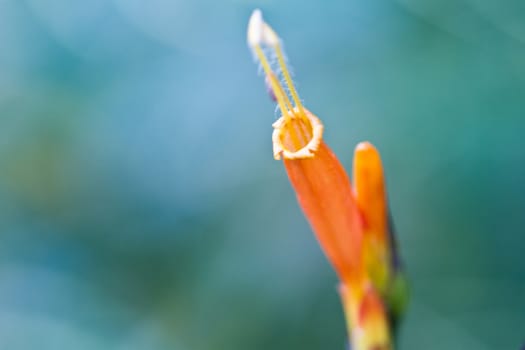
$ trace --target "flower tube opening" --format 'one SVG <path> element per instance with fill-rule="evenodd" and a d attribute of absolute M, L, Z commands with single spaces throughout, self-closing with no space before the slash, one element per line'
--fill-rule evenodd
<path fill-rule="evenodd" d="M 304 108 L 304 117 L 301 117 L 297 108 L 295 108 L 288 114 L 288 118 L 282 117 L 273 124 L 274 129 L 272 140 L 275 159 L 300 159 L 313 157 L 319 146 L 322 139 L 323 125 L 317 117 Z"/>

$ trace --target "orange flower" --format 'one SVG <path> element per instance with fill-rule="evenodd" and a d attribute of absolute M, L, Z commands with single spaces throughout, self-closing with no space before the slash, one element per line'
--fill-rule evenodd
<path fill-rule="evenodd" d="M 320 141 L 314 152 L 314 156 L 306 158 L 292 158 L 284 157 L 284 164 L 291 183 L 296 193 L 298 201 L 327 256 L 333 265 L 341 280 L 348 283 L 362 279 L 365 272 L 363 262 L 361 246 L 363 236 L 361 220 L 359 216 L 358 209 L 353 197 L 350 181 L 343 167 L 331 150 L 324 142 Z M 293 125 L 302 122 L 293 119 L 290 125 L 281 127 L 275 130 L 287 138 L 293 131 Z"/>
<path fill-rule="evenodd" d="M 357 206 L 354 200 L 349 179 L 343 167 L 322 139 L 323 127 L 319 119 L 303 107 L 288 72 L 280 45 L 280 40 L 274 31 L 264 22 L 260 11 L 256 10 L 251 17 L 248 32 L 248 41 L 264 69 L 272 91 L 282 112 L 282 117 L 273 124 L 274 130 L 272 139 L 275 159 L 283 159 L 288 175 L 297 195 L 300 204 L 329 260 L 331 261 L 341 280 L 348 281 L 365 273 L 361 253 L 362 229 Z M 263 49 L 272 50 L 277 59 L 278 69 L 282 72 L 283 78 L 292 97 L 293 103 L 285 92 L 264 53 Z"/>
<path fill-rule="evenodd" d="M 257 9 L 251 16 L 248 31 L 248 43 L 264 70 L 272 97 L 277 101 L 282 115 L 273 125 L 274 129 L 272 140 L 275 159 L 282 159 L 291 183 L 296 193 L 298 201 L 322 248 L 341 280 L 340 291 L 354 350 L 391 349 L 388 323 L 383 302 L 368 271 L 368 260 L 389 263 L 388 254 L 383 252 L 386 242 L 386 213 L 382 171 L 377 152 L 370 144 L 364 143 L 357 147 L 355 162 L 356 189 L 352 188 L 349 178 L 341 164 L 322 138 L 323 126 L 320 120 L 303 106 L 287 69 L 279 38 L 272 28 L 263 20 L 261 12 Z M 377 274 L 380 281 L 385 273 L 379 268 Z M 373 253 L 367 253 L 368 245 Z M 267 56 L 277 58 L 271 61 Z"/>

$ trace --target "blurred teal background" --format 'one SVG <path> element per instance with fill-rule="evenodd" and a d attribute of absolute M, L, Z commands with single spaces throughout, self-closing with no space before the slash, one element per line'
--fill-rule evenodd
<path fill-rule="evenodd" d="M 411 306 L 399 338 L 399 349 L 517 349 L 525 339 L 525 10 L 524 1 L 456 0 L 251 1 L 129 0 L 0 0 L 0 349 L 173 349 L 177 350 L 246 349 L 344 349 L 345 339 L 344 321 L 335 287 L 337 281 L 299 210 L 281 163 L 272 160 L 271 124 L 277 116 L 245 42 L 246 23 L 252 10 L 258 6 L 283 38 L 304 103 L 325 122 L 325 138 L 349 169 L 354 145 L 365 138 L 378 146 L 384 159 L 393 214 L 412 289 Z"/>

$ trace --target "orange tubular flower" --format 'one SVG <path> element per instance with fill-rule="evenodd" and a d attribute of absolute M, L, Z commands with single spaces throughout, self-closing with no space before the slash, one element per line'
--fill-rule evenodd
<path fill-rule="evenodd" d="M 357 166 L 355 195 L 348 176 L 341 164 L 322 138 L 323 126 L 320 120 L 303 106 L 287 69 L 279 38 L 272 28 L 263 20 L 261 12 L 257 9 L 251 16 L 248 29 L 248 43 L 264 70 L 271 94 L 278 104 L 282 115 L 273 125 L 274 131 L 272 136 L 274 157 L 283 160 L 288 176 L 297 196 L 298 201 L 322 248 L 341 280 L 339 289 L 354 350 L 382 350 L 391 349 L 389 327 L 382 299 L 369 275 L 367 260 L 370 255 L 364 251 L 365 245 L 375 246 L 376 242 L 385 242 L 385 210 L 380 202 L 385 188 L 376 186 L 377 181 L 382 181 L 382 175 L 367 174 L 378 169 L 377 161 L 367 153 L 370 148 L 367 143 L 357 149 Z M 364 235 L 369 232 L 375 237 L 369 241 Z M 384 256 L 380 248 L 372 256 Z"/>
<path fill-rule="evenodd" d="M 321 124 L 309 111 L 305 110 L 306 119 L 291 116 L 288 122 L 283 117 L 274 124 L 274 151 L 277 158 L 283 157 L 285 167 L 299 203 L 327 256 L 333 265 L 341 280 L 348 283 L 362 279 L 364 272 L 363 260 L 361 254 L 362 228 L 357 206 L 353 198 L 352 190 L 349 179 L 343 167 L 327 145 L 321 139 L 321 134 L 317 138 L 308 131 L 313 123 L 316 127 Z M 306 146 L 296 149 L 291 141 L 294 134 L 303 140 L 313 144 L 309 150 Z M 313 154 L 302 157 L 300 153 L 305 149 Z"/>
<path fill-rule="evenodd" d="M 273 124 L 274 130 L 272 137 L 275 159 L 282 158 L 291 182 L 297 194 L 298 200 L 328 258 L 336 270 L 341 280 L 348 281 L 358 278 L 365 273 L 361 253 L 362 229 L 357 206 L 354 200 L 351 185 L 345 170 L 332 152 L 322 140 L 323 126 L 320 120 L 304 108 L 292 83 L 286 66 L 279 39 L 274 31 L 263 21 L 261 12 L 257 10 L 251 16 L 248 33 L 248 42 L 264 69 L 272 91 L 282 112 L 282 117 Z M 291 102 L 265 55 L 263 49 L 271 50 L 277 58 L 278 68 L 282 73 L 295 106 Z"/>

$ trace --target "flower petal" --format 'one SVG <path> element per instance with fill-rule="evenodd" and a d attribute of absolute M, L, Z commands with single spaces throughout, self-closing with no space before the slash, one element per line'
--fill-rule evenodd
<path fill-rule="evenodd" d="M 325 143 L 321 142 L 313 157 L 302 159 L 283 159 L 291 183 L 296 193 L 298 201 L 325 253 L 341 279 L 346 282 L 360 278 L 364 272 L 361 250 L 362 240 L 362 226 L 357 207 L 353 197 L 350 181 L 343 167 L 336 157 Z"/>

